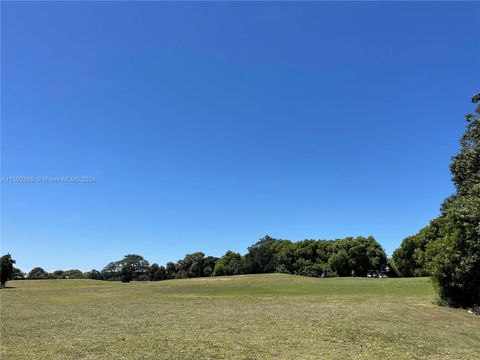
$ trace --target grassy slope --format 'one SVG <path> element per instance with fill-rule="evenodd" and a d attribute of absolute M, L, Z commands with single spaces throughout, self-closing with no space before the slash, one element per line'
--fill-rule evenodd
<path fill-rule="evenodd" d="M 480 318 L 461 310 L 438 307 L 432 304 L 433 292 L 427 279 L 321 279 L 273 274 L 124 284 L 89 280 L 13 281 L 8 284 L 14 288 L 1 290 L 1 356 L 6 359 L 143 359 L 180 358 L 305 359 L 476 359 L 480 358 Z"/>

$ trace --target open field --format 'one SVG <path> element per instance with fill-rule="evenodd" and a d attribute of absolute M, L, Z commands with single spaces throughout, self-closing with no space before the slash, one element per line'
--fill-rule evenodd
<path fill-rule="evenodd" d="M 461 310 L 444 308 L 432 304 L 434 293 L 427 279 L 389 279 L 343 278 L 329 279 L 309 278 L 277 274 L 131 283 L 107 282 L 89 280 L 60 280 L 14 281 L 7 283 L 11 288 L 1 290 L 1 359 L 8 359 L 249 359 L 480 359 L 480 318 Z"/>

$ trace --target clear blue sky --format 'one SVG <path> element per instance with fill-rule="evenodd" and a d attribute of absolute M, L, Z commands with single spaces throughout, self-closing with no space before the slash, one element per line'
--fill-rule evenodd
<path fill-rule="evenodd" d="M 468 99 L 480 88 L 480 3 L 412 2 L 324 3 L 164 3 L 158 2 L 2 3 L 1 68 L 2 176 L 97 176 L 95 184 L 2 184 L 1 252 L 10 252 L 24 271 L 40 265 L 47 270 L 78 268 L 84 270 L 102 267 L 128 253 L 137 253 L 160 265 L 198 250 L 219 257 L 228 249 L 244 253 L 248 246 L 264 235 L 295 240 L 310 238 L 330 239 L 373 234 L 390 255 L 405 236 L 413 234 L 439 213 L 439 203 L 453 191 L 448 166 L 464 128 L 463 115 L 473 109 Z"/>

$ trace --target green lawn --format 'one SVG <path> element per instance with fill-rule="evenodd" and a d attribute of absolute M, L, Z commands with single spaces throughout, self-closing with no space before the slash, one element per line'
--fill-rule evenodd
<path fill-rule="evenodd" d="M 307 359 L 480 359 L 480 318 L 463 310 L 440 307 L 433 304 L 434 293 L 428 279 L 388 279 L 344 278 L 328 279 L 310 278 L 278 274 L 272 274 L 150 282 L 124 283 L 87 280 L 14 281 L 7 283 L 11 288 L 1 290 L 1 359 Z"/>

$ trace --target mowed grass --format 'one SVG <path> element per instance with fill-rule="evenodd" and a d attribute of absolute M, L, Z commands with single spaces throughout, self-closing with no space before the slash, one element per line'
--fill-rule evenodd
<path fill-rule="evenodd" d="M 463 310 L 440 307 L 432 303 L 434 293 L 428 279 L 389 279 L 343 278 L 321 279 L 277 274 L 129 283 L 76 280 L 15 281 L 7 283 L 13 288 L 1 290 L 1 359 L 480 359 L 480 318 Z"/>

